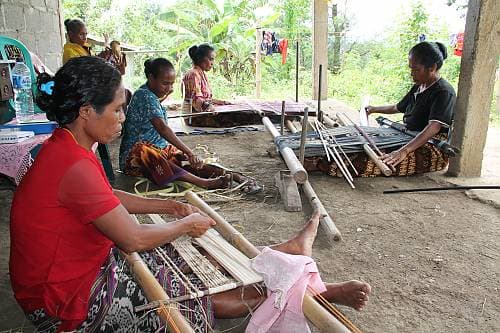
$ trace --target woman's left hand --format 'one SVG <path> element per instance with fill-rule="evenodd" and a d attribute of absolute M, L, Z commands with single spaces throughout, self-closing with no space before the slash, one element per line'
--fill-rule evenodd
<path fill-rule="evenodd" d="M 193 154 L 189 154 L 188 156 L 187 154 L 188 160 L 189 162 L 192 167 L 196 169 L 200 169 L 203 165 L 203 160 L 202 160 L 197 156 Z"/>
<path fill-rule="evenodd" d="M 394 167 L 400 163 L 407 157 L 409 153 L 406 149 L 402 148 L 388 154 L 384 154 L 381 158 L 382 161 L 390 167 Z"/>

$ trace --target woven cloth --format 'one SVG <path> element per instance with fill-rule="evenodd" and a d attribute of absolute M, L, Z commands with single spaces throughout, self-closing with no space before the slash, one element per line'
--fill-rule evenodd
<path fill-rule="evenodd" d="M 30 152 L 33 148 L 45 141 L 52 134 L 44 134 L 42 135 L 37 135 L 29 139 L 19 143 L 4 144 L 0 144 L 0 173 L 12 178 L 13 178 L 18 185 L 22 178 L 28 170 L 33 161 Z"/>

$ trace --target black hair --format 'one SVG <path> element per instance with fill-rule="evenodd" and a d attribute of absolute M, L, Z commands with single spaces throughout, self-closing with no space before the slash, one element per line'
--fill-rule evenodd
<path fill-rule="evenodd" d="M 62 127 L 73 122 L 78 117 L 80 108 L 87 104 L 92 106 L 97 113 L 102 113 L 105 106 L 111 103 L 114 99 L 117 91 L 121 84 L 121 73 L 111 65 L 102 59 L 97 57 L 84 56 L 70 59 L 66 64 L 59 69 L 53 77 L 45 73 L 40 74 L 37 81 L 38 91 L 36 98 L 36 102 L 40 109 L 46 112 L 48 119 L 55 121 Z M 43 85 L 47 86 L 50 81 L 54 82 L 51 94 L 47 93 L 47 89 L 42 88 Z"/>
<path fill-rule="evenodd" d="M 75 34 L 79 33 L 82 27 L 86 24 L 82 21 L 78 19 L 66 19 L 64 22 L 64 24 L 68 33 L 75 33 Z"/>
<path fill-rule="evenodd" d="M 442 67 L 443 62 L 447 57 L 447 50 L 443 43 L 437 42 L 422 42 L 417 44 L 410 49 L 409 54 L 415 57 L 416 61 L 422 65 L 426 68 L 430 68 L 433 64 L 437 64 L 437 71 Z"/>
<path fill-rule="evenodd" d="M 173 64 L 168 60 L 164 58 L 157 58 L 153 59 L 149 59 L 144 62 L 144 72 L 147 78 L 150 74 L 151 75 L 155 78 L 157 78 L 160 73 L 163 69 L 170 70 L 175 70 Z"/>
<path fill-rule="evenodd" d="M 188 52 L 190 57 L 195 65 L 199 65 L 205 57 L 209 56 L 210 52 L 214 51 L 214 48 L 208 44 L 205 43 L 205 44 L 198 45 L 200 46 L 195 45 L 189 48 Z"/>

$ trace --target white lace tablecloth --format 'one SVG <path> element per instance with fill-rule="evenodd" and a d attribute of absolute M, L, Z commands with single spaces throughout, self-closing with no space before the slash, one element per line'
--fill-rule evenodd
<path fill-rule="evenodd" d="M 30 152 L 33 148 L 45 141 L 52 134 L 44 134 L 40 135 L 37 135 L 29 139 L 19 143 L 5 144 L 0 144 L 0 173 L 8 176 L 14 179 L 17 185 L 18 184 L 33 162 Z"/>

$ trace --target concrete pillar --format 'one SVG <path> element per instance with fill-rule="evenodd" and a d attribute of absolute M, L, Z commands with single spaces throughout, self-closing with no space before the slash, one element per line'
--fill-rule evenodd
<path fill-rule="evenodd" d="M 319 72 L 319 65 L 323 65 L 321 89 L 321 99 L 326 99 L 328 89 L 327 84 L 328 62 L 328 2 L 324 0 L 314 0 L 313 3 L 313 71 L 312 69 L 313 77 L 312 79 L 313 83 L 313 99 L 317 99 L 319 86 L 318 82 Z"/>
<path fill-rule="evenodd" d="M 499 0 L 469 0 L 464 39 L 464 43 L 455 112 L 454 127 L 452 135 L 452 144 L 462 150 L 459 156 L 451 159 L 448 174 L 453 176 L 474 177 L 480 176 L 484 149 L 487 135 L 495 74 L 498 62 L 500 35 L 500 22 L 499 18 L 500 4 Z"/>

